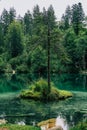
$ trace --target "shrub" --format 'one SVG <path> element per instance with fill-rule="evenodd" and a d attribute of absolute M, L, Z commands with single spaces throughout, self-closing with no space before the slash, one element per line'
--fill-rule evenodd
<path fill-rule="evenodd" d="M 49 94 L 48 89 L 48 85 L 47 81 L 41 78 L 41 79 L 36 82 L 35 81 L 35 86 L 34 91 L 42 92 L 41 93 L 42 97 L 44 97 L 44 98 Z"/>

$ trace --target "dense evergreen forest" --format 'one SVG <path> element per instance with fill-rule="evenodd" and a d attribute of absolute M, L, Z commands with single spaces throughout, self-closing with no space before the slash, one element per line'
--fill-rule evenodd
<path fill-rule="evenodd" d="M 0 72 L 12 72 L 12 70 L 16 70 L 18 72 L 22 72 L 22 73 L 26 72 L 33 73 L 37 72 L 39 73 L 43 73 L 47 71 L 47 56 L 48 28 L 49 26 L 50 33 L 49 37 L 50 41 L 50 46 L 51 68 L 51 72 L 64 73 L 77 73 L 87 69 L 87 18 L 84 13 L 81 2 L 70 7 L 68 5 L 60 21 L 57 21 L 54 10 L 51 4 L 47 11 L 44 7 L 42 12 L 40 9 L 38 5 L 36 5 L 33 9 L 32 14 L 29 10 L 25 13 L 24 17 L 18 16 L 16 16 L 16 11 L 13 7 L 8 10 L 4 9 L 0 17 Z"/>

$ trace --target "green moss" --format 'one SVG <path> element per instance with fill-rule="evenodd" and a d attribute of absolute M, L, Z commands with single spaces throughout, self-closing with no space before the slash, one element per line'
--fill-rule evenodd
<path fill-rule="evenodd" d="M 35 92 L 35 93 L 29 90 L 25 90 L 24 92 L 23 90 L 20 96 L 20 97 L 25 98 L 33 99 L 38 100 L 40 100 L 41 96 L 40 92 Z"/>
<path fill-rule="evenodd" d="M 27 125 L 23 126 L 10 124 L 5 124 L 7 125 L 0 125 L 0 128 L 3 128 L 3 130 L 5 129 L 8 130 L 41 130 L 37 127 L 29 126 Z"/>
<path fill-rule="evenodd" d="M 29 89 L 22 91 L 20 95 L 21 98 L 25 98 L 37 100 L 50 100 L 51 101 L 56 100 L 65 99 L 69 97 L 72 97 L 72 93 L 71 93 L 67 91 L 57 89 L 53 83 L 51 83 L 51 91 L 49 94 L 48 89 L 48 85 L 47 81 L 41 78 L 41 79 L 36 82 L 34 82 L 30 87 L 29 85 Z"/>
<path fill-rule="evenodd" d="M 62 98 L 67 98 L 73 96 L 71 92 L 63 90 L 59 90 L 59 96 L 60 100 Z"/>

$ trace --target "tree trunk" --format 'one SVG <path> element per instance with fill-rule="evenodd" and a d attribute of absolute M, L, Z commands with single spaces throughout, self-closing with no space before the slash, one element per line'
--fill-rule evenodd
<path fill-rule="evenodd" d="M 83 59 L 83 70 L 86 70 L 86 62 L 85 59 L 86 61 L 85 56 L 85 52 L 84 50 Z"/>
<path fill-rule="evenodd" d="M 48 26 L 48 49 L 47 47 L 48 51 L 48 67 L 47 65 L 48 69 L 47 73 L 48 79 L 48 92 L 49 94 L 51 90 L 50 79 L 50 30 Z"/>

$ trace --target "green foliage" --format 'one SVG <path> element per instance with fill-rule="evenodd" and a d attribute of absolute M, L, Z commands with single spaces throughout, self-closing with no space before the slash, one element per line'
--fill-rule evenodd
<path fill-rule="evenodd" d="M 9 12 L 5 9 L 4 9 L 1 15 L 1 21 L 3 29 L 3 34 L 6 35 L 8 29 L 9 23 Z"/>
<path fill-rule="evenodd" d="M 5 66 L 6 66 L 4 61 L 3 60 L 1 56 L 0 59 L 0 72 L 4 72 L 5 70 Z"/>
<path fill-rule="evenodd" d="M 78 67 L 79 65 L 80 70 L 86 70 L 86 66 L 87 62 L 86 64 L 87 51 L 86 53 L 87 49 L 87 35 L 85 34 L 85 30 L 83 35 L 83 33 L 80 34 L 80 36 L 78 36 L 75 40 L 77 46 L 76 50 L 77 49 L 78 63 Z"/>
<path fill-rule="evenodd" d="M 23 64 L 21 65 L 16 67 L 16 71 L 19 73 L 28 73 L 29 71 L 27 65 Z"/>
<path fill-rule="evenodd" d="M 11 64 L 12 68 L 18 70 L 18 71 L 22 69 L 23 68 L 26 68 L 27 65 L 26 64 L 25 65 L 26 61 L 25 55 L 20 55 L 22 56 L 19 56 L 12 58 L 9 60 L 9 64 Z M 27 69 L 28 69 L 28 68 L 27 67 Z M 23 71 L 24 70 L 22 70 L 22 71 Z"/>
<path fill-rule="evenodd" d="M 39 81 L 35 82 L 35 86 L 34 91 L 35 93 L 36 91 L 41 93 L 41 94 L 43 98 L 47 98 L 47 97 L 49 93 L 48 89 L 48 85 L 47 81 L 41 78 Z"/>
<path fill-rule="evenodd" d="M 69 29 L 68 29 L 65 35 L 64 40 L 64 45 L 66 49 L 71 62 L 69 62 L 68 67 L 70 70 L 68 71 L 74 72 L 78 72 L 80 68 L 79 68 L 77 64 L 79 63 L 77 63 L 78 61 L 77 48 L 77 46 L 75 40 L 77 38 L 73 30 L 71 29 L 73 28 Z"/>
<path fill-rule="evenodd" d="M 48 93 L 49 93 L 48 90 L 48 85 L 47 81 L 41 78 L 41 79 L 36 82 L 33 83 L 35 84 L 33 84 L 29 87 L 30 89 L 30 91 L 28 90 L 23 91 L 21 95 L 22 97 L 38 100 L 36 99 L 42 100 L 43 99 L 47 99 Z"/>
<path fill-rule="evenodd" d="M 80 30 L 82 27 L 82 23 L 84 19 L 84 13 L 82 8 L 82 4 L 80 3 L 76 4 L 75 3 L 72 7 L 72 22 L 74 31 L 76 34 L 77 35 L 78 35 Z"/>
<path fill-rule="evenodd" d="M 66 30 L 70 27 L 71 23 L 71 11 L 72 13 L 70 6 L 67 6 L 66 11 L 65 9 L 65 14 L 63 14 L 62 19 L 63 26 L 62 24 L 62 26 L 64 30 Z"/>
<path fill-rule="evenodd" d="M 2 24 L 0 22 L 0 54 L 2 54 L 4 50 L 4 41 L 3 36 L 4 38 L 3 31 Z"/>
<path fill-rule="evenodd" d="M 56 23 L 55 19 L 56 21 L 56 19 L 53 7 L 51 4 L 47 11 L 47 21 L 48 19 L 47 23 L 51 30 L 55 28 Z"/>
<path fill-rule="evenodd" d="M 6 36 L 7 40 L 7 44 L 8 43 L 7 47 L 9 51 L 9 53 L 11 57 L 12 58 L 13 58 L 19 55 L 23 52 L 23 35 L 20 23 L 14 21 L 14 22 L 11 23 L 8 29 L 7 38 Z"/>
<path fill-rule="evenodd" d="M 32 69 L 34 72 L 43 73 L 45 72 L 47 66 L 46 63 L 46 51 L 44 50 L 43 49 L 41 46 L 36 47 L 38 48 L 34 48 L 36 49 L 32 52 L 31 57 L 31 64 L 33 65 L 32 68 Z"/>
<path fill-rule="evenodd" d="M 7 71 L 8 69 L 7 68 L 9 67 L 7 67 L 9 63 L 7 62 L 8 58 L 8 54 L 6 53 L 2 53 L 0 56 L 0 72 L 9 72 Z"/>
<path fill-rule="evenodd" d="M 28 9 L 27 14 L 26 12 L 24 16 L 24 20 L 25 32 L 24 30 L 25 34 L 30 34 L 31 37 L 32 35 L 32 31 L 33 21 L 32 16 L 29 10 Z"/>
<path fill-rule="evenodd" d="M 87 70 L 87 42 L 86 44 L 87 38 L 87 31 L 86 24 L 87 20 L 86 18 L 84 19 L 85 15 L 81 3 L 79 3 L 77 4 L 72 5 L 72 7 L 68 6 L 67 7 L 65 11 L 65 14 L 63 14 L 61 21 L 57 22 L 56 19 L 55 13 L 53 8 L 51 4 L 48 9 L 43 8 L 43 11 L 40 11 L 40 8 L 37 4 L 33 9 L 33 13 L 32 13 L 28 10 L 25 14 L 23 18 L 20 15 L 17 19 L 16 16 L 16 11 L 14 8 L 10 8 L 8 12 L 5 8 L 3 11 L 0 17 L 0 56 L 2 60 L 0 64 L 1 68 L 0 71 L 3 70 L 7 72 L 7 70 L 14 69 L 18 72 L 26 72 L 44 74 L 42 73 L 47 73 L 47 51 L 48 45 L 47 47 L 48 39 L 48 27 L 50 31 L 50 49 L 51 67 L 50 71 L 53 72 L 62 73 L 69 72 L 67 73 L 74 72 L 79 72 L 83 70 Z M 8 66 L 6 63 L 9 63 L 9 68 Z"/>
<path fill-rule="evenodd" d="M 14 8 L 10 8 L 9 13 L 9 21 L 10 25 L 15 19 L 16 15 L 16 10 Z"/>

